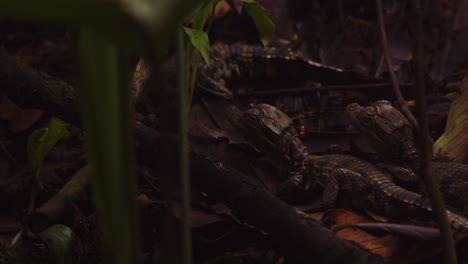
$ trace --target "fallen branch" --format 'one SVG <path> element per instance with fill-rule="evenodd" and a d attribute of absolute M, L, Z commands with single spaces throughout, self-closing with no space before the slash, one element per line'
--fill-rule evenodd
<path fill-rule="evenodd" d="M 89 182 L 90 171 L 89 166 L 85 166 L 77 171 L 73 176 L 62 188 L 62 189 L 37 209 L 24 220 L 25 224 L 30 228 L 30 230 L 36 233 L 46 229 L 52 225 L 59 223 L 63 223 L 67 215 L 71 214 L 72 207 L 75 201 L 80 198 L 85 196 L 85 189 Z"/>
<path fill-rule="evenodd" d="M 43 109 L 70 123 L 75 124 L 79 123 L 79 103 L 77 99 L 79 93 L 72 86 L 41 71 L 37 71 L 26 65 L 18 62 L 14 57 L 10 56 L 4 48 L 0 48 L 0 91 L 4 91 L 8 98 L 15 102 L 17 105 Z"/>
<path fill-rule="evenodd" d="M 363 250 L 356 244 L 336 237 L 319 223 L 311 220 L 301 221 L 295 211 L 287 204 L 263 190 L 263 188 L 255 184 L 246 176 L 232 169 L 221 168 L 205 158 L 195 155 L 191 155 L 190 170 L 194 185 L 199 189 L 220 200 L 230 207 L 239 219 L 266 232 L 272 240 L 276 242 L 292 263 L 310 263 L 314 262 L 327 263 L 378 263 L 382 261 L 378 256 Z"/>

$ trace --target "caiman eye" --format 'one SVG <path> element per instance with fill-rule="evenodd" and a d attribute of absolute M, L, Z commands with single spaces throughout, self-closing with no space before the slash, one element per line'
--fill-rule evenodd
<path fill-rule="evenodd" d="M 389 101 L 385 100 L 380 100 L 376 101 L 373 105 L 380 105 L 378 104 L 385 105 L 392 105 Z"/>

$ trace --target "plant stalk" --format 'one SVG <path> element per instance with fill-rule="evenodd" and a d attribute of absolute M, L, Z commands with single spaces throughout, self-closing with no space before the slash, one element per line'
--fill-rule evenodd
<path fill-rule="evenodd" d="M 455 247 L 451 227 L 448 221 L 446 212 L 439 186 L 434 177 L 430 161 L 432 154 L 430 143 L 430 139 L 428 127 L 428 120 L 426 114 L 426 109 L 427 111 L 424 79 L 423 44 L 423 18 L 420 1 L 418 0 L 412 0 L 411 5 L 414 28 L 415 41 L 414 50 L 415 83 L 416 89 L 416 107 L 419 120 L 419 128 L 420 140 L 419 144 L 420 150 L 420 175 L 427 189 L 429 198 L 430 199 L 435 217 L 439 225 L 444 253 L 444 263 L 451 264 L 456 264 L 457 260 L 455 251 Z"/>

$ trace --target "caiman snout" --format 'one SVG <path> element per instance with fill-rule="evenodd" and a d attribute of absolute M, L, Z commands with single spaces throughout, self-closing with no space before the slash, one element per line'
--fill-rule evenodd
<path fill-rule="evenodd" d="M 346 110 L 349 112 L 355 111 L 359 109 L 360 109 L 364 108 L 357 103 L 352 103 L 348 105 L 347 104 Z"/>
<path fill-rule="evenodd" d="M 349 118 L 353 124 L 358 115 L 364 111 L 364 108 L 357 103 L 352 103 L 348 105 L 347 105 L 345 113 Z"/>

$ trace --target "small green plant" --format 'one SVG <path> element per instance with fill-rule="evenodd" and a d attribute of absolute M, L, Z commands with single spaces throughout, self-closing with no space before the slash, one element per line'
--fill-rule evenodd
<path fill-rule="evenodd" d="M 45 189 L 43 182 L 43 178 L 41 172 L 44 160 L 49 151 L 61 140 L 68 137 L 69 133 L 66 125 L 62 122 L 52 118 L 47 127 L 37 129 L 29 136 L 27 146 L 27 152 L 29 161 L 35 176 L 35 183 L 32 190 L 28 213 L 31 213 L 34 209 L 35 197 L 37 192 L 37 188 Z"/>
<path fill-rule="evenodd" d="M 69 133 L 66 125 L 62 122 L 56 119 L 51 119 L 47 127 L 39 128 L 32 132 L 28 139 L 27 150 L 28 158 L 35 177 L 35 181 L 33 184 L 32 190 L 30 194 L 30 199 L 27 214 L 31 214 L 33 212 L 35 205 L 35 199 L 37 194 L 38 188 L 45 189 L 41 172 L 42 166 L 47 153 L 61 140 L 68 137 Z M 25 232 L 24 228 L 15 235 L 10 244 L 9 247 L 13 247 L 15 245 Z"/>
<path fill-rule="evenodd" d="M 206 64 L 210 64 L 210 44 L 208 34 L 212 20 L 209 19 L 210 14 L 214 14 L 215 8 L 219 1 L 220 0 L 207 0 L 200 4 L 193 13 L 192 18 L 192 27 L 184 27 L 185 32 L 191 41 L 186 44 L 186 75 L 189 93 L 188 104 L 190 105 L 191 103 L 195 86 L 197 67 L 200 62 L 199 56 L 194 56 L 194 50 L 196 49 L 202 56 Z M 256 0 L 242 0 L 245 9 L 254 22 L 258 30 L 260 39 L 264 45 L 267 45 L 270 41 L 276 27 L 269 17 L 267 12 L 263 6 Z"/>
<path fill-rule="evenodd" d="M 245 9 L 249 15 L 253 20 L 258 30 L 260 36 L 259 36 L 263 44 L 263 45 L 267 45 L 270 41 L 275 30 L 275 26 L 269 17 L 267 12 L 263 6 L 256 0 L 242 0 Z"/>
<path fill-rule="evenodd" d="M 58 224 L 52 226 L 45 230 L 39 233 L 38 236 L 42 238 L 47 245 L 50 253 L 56 258 L 59 263 L 64 263 L 64 259 L 72 253 L 75 244 L 77 239 L 74 233 L 71 228 L 65 225 Z"/>

